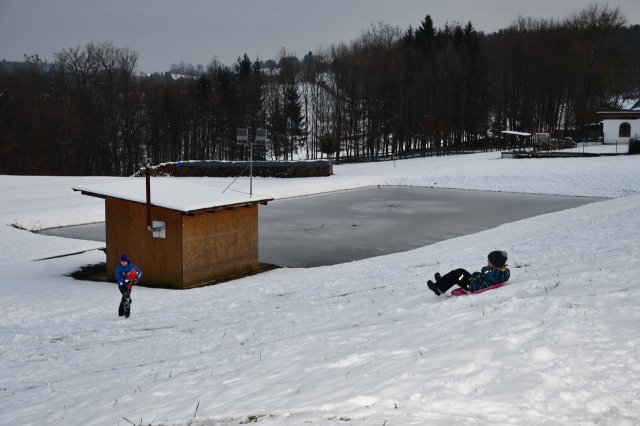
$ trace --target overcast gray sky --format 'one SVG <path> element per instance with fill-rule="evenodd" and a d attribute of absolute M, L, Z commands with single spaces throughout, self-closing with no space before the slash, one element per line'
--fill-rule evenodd
<path fill-rule="evenodd" d="M 0 0 L 0 59 L 23 60 L 23 54 L 37 54 L 51 62 L 54 52 L 90 42 L 110 41 L 117 47 L 127 47 L 139 53 L 138 71 L 167 71 L 172 63 L 209 64 L 214 57 L 229 65 L 246 52 L 252 60 L 276 58 L 282 46 L 299 57 L 309 52 L 343 41 L 348 42 L 358 37 L 363 30 L 380 21 L 406 29 L 410 25 L 416 28 L 427 14 L 431 15 L 436 27 L 441 27 L 447 22 L 472 22 L 477 29 L 488 33 L 508 26 L 517 15 L 539 18 L 563 18 L 584 8 L 591 3 L 608 4 L 613 7 L 618 6 L 625 12 L 629 24 L 640 24 L 640 0 L 319 0 L 37 0 Z"/>

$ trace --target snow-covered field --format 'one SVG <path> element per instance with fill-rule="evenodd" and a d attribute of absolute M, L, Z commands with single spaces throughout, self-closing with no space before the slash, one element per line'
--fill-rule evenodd
<path fill-rule="evenodd" d="M 566 195 L 612 197 L 607 201 L 516 222 L 407 252 L 340 265 L 307 269 L 282 269 L 210 287 L 184 291 L 134 288 L 131 319 L 116 316 L 120 294 L 113 284 L 77 281 L 67 276 L 79 266 L 105 261 L 99 243 L 37 235 L 18 228 L 30 230 L 103 220 L 103 201 L 72 192 L 71 186 L 126 180 L 121 178 L 24 177 L 0 176 L 0 312 L 0 425 L 126 425 L 133 424 L 228 425 L 253 422 L 264 425 L 451 425 L 455 424 L 502 425 L 640 425 L 640 156 L 561 159 L 508 160 L 494 152 L 473 155 L 419 159 L 383 163 L 336 166 L 332 178 L 253 179 L 254 193 L 280 198 L 373 185 L 409 185 Z M 511 284 L 498 290 L 461 298 L 437 298 L 424 285 L 434 272 L 460 267 L 477 271 L 493 248 L 510 252 Z M 224 189 L 232 180 L 201 178 L 193 181 Z M 248 190 L 248 179 L 234 183 L 233 190 Z M 75 256 L 40 259 L 83 251 Z"/>

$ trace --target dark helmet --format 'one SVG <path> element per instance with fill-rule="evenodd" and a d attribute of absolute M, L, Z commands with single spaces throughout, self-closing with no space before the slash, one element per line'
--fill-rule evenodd
<path fill-rule="evenodd" d="M 507 252 L 505 251 L 493 251 L 488 255 L 488 259 L 491 264 L 498 268 L 504 267 L 506 263 L 508 258 L 507 256 Z"/>

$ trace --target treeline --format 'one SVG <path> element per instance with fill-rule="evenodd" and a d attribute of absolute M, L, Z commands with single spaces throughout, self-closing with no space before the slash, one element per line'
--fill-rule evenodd
<path fill-rule="evenodd" d="M 404 30 L 380 23 L 363 32 L 357 40 L 305 55 L 302 61 L 282 49 L 277 62 L 252 62 L 245 53 L 231 68 L 215 61 L 206 67 L 172 65 L 173 71 L 186 70 L 186 75 L 159 74 L 136 76 L 137 53 L 102 42 L 65 49 L 55 55 L 53 63 L 44 63 L 37 55 L 27 56 L 22 64 L 0 63 L 0 174 L 99 175 L 131 175 L 148 156 L 154 163 L 188 160 L 234 160 L 246 158 L 247 148 L 236 144 L 236 128 L 249 128 L 250 139 L 260 127 L 270 132 L 266 148 L 253 150 L 256 158 L 279 159 L 331 157 L 366 162 L 381 157 L 443 154 L 504 147 L 505 141 L 498 137 L 503 129 L 550 133 L 555 137 L 583 137 L 597 120 L 596 111 L 614 107 L 626 97 L 640 96 L 640 25 L 627 26 L 619 8 L 593 5 L 563 20 L 517 18 L 509 28 L 485 36 L 471 25 L 449 24 L 437 29 L 428 15 L 418 27 Z"/>

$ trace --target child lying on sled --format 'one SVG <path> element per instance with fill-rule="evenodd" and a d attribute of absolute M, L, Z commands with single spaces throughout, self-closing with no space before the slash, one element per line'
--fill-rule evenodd
<path fill-rule="evenodd" d="M 508 280 L 510 276 L 510 271 L 506 265 L 507 259 L 507 251 L 492 251 L 488 256 L 488 263 L 478 272 L 471 273 L 461 268 L 453 270 L 442 276 L 438 273 L 435 274 L 435 282 L 428 280 L 428 287 L 438 296 L 446 292 L 455 285 L 457 285 L 467 292 L 474 292 Z"/>

